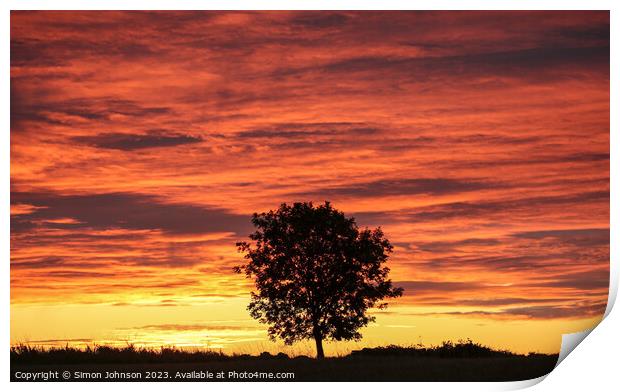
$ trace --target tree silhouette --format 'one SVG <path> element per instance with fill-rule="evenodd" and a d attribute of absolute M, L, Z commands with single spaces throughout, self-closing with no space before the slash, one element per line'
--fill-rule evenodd
<path fill-rule="evenodd" d="M 381 309 L 387 307 L 387 303 L 376 303 L 386 298 L 402 296 L 403 289 L 394 287 L 388 278 L 389 268 L 384 266 L 392 247 L 380 228 L 359 230 L 353 218 L 348 218 L 341 212 L 333 208 L 329 202 L 315 207 L 310 203 L 283 204 L 275 211 L 253 215 L 252 222 L 257 230 L 249 236 L 253 243 L 243 242 L 236 243 L 239 251 L 245 254 L 246 264 L 234 268 L 237 273 L 243 272 L 255 281 L 256 291 L 251 293 L 251 300 L 248 309 L 253 318 L 270 325 L 268 332 L 271 339 L 282 338 L 287 345 L 299 340 L 315 339 L 318 359 L 324 357 L 323 340 L 358 340 L 362 337 L 358 330 L 376 319 L 365 312 L 376 305 Z"/>

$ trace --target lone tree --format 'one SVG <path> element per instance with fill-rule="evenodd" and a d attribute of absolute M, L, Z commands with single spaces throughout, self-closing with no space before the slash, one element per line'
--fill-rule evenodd
<path fill-rule="evenodd" d="M 237 273 L 243 272 L 255 281 L 256 291 L 251 293 L 251 300 L 248 309 L 252 317 L 270 325 L 268 332 L 271 339 L 282 338 L 287 345 L 299 340 L 315 339 L 318 358 L 324 358 L 323 340 L 358 340 L 362 337 L 358 330 L 376 319 L 365 312 L 376 305 L 381 309 L 387 307 L 387 303 L 376 303 L 386 298 L 402 296 L 403 289 L 393 287 L 391 280 L 386 278 L 390 269 L 384 266 L 392 247 L 380 228 L 359 230 L 353 218 L 348 218 L 341 212 L 333 208 L 329 202 L 315 207 L 311 203 L 282 204 L 277 211 L 258 214 L 253 214 L 252 221 L 257 230 L 249 236 L 253 243 L 243 242 L 236 243 L 239 251 L 245 254 L 246 264 L 234 268 Z"/>

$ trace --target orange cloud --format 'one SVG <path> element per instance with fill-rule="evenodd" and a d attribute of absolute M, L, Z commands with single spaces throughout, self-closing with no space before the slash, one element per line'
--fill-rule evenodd
<path fill-rule="evenodd" d="M 11 292 L 13 306 L 102 305 L 111 313 L 136 306 L 192 309 L 206 301 L 229 301 L 234 311 L 245 312 L 236 300 L 247 296 L 252 287 L 230 269 L 240 262 L 234 244 L 251 232 L 250 214 L 277 207 L 281 202 L 329 200 L 364 226 L 381 226 L 396 248 L 390 260 L 391 278 L 406 288 L 405 296 L 392 306 L 397 318 L 431 314 L 463 319 L 485 317 L 503 320 L 591 319 L 601 315 L 607 297 L 609 249 L 609 12 L 51 12 L 12 11 L 11 15 Z M 152 324 L 171 325 L 169 320 L 153 320 Z"/>

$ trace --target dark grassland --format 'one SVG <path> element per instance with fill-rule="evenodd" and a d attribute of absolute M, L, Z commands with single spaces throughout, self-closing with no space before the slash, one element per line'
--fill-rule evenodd
<path fill-rule="evenodd" d="M 99 346 L 93 348 L 79 349 L 69 347 L 45 349 L 23 345 L 11 347 L 11 381 L 19 381 L 15 376 L 16 372 L 58 371 L 104 372 L 167 372 L 167 378 L 116 381 L 513 381 L 535 378 L 549 373 L 556 365 L 557 355 L 535 354 L 521 355 L 506 351 L 495 350 L 468 340 L 454 343 L 448 341 L 439 346 L 416 346 L 408 347 L 392 346 L 362 349 L 342 357 L 334 357 L 318 360 L 303 356 L 291 358 L 284 354 L 273 355 L 266 353 L 257 356 L 243 355 L 227 355 L 213 351 L 187 351 L 174 348 L 148 349 L 129 346 L 122 348 Z M 239 378 L 228 378 L 228 372 L 294 372 L 294 378 L 281 379 Z M 210 378 L 190 379 L 177 376 L 178 373 L 202 372 L 215 374 L 223 371 L 227 376 L 223 379 Z M 89 381 L 115 381 L 90 379 Z"/>

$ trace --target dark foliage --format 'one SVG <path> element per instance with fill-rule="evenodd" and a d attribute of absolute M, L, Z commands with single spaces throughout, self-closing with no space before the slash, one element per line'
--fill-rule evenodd
<path fill-rule="evenodd" d="M 361 334 L 357 331 L 375 319 L 365 312 L 375 306 L 384 309 L 387 305 L 382 299 L 401 296 L 403 288 L 395 288 L 388 277 L 389 269 L 384 266 L 392 247 L 380 228 L 359 230 L 353 218 L 348 218 L 341 212 L 333 208 L 329 202 L 315 207 L 311 203 L 282 204 L 278 210 L 253 215 L 252 222 L 258 230 L 249 236 L 253 243 L 241 242 L 237 244 L 239 251 L 245 253 L 247 264 L 234 268 L 237 273 L 243 272 L 255 281 L 256 291 L 251 293 L 251 301 L 248 307 L 251 316 L 269 325 L 268 333 L 272 339 L 281 338 L 287 344 L 306 339 L 314 339 L 317 346 L 317 357 L 323 358 L 322 340 L 360 340 Z"/>
<path fill-rule="evenodd" d="M 349 355 L 354 356 L 399 356 L 430 357 L 453 358 L 482 358 L 513 357 L 521 355 L 505 350 L 499 350 L 476 343 L 469 339 L 465 340 L 460 340 L 456 342 L 448 341 L 444 341 L 442 345 L 426 347 L 421 345 L 416 346 L 406 347 L 391 345 L 384 347 L 368 348 L 354 351 Z M 546 356 L 543 354 L 531 353 L 527 356 Z"/>

